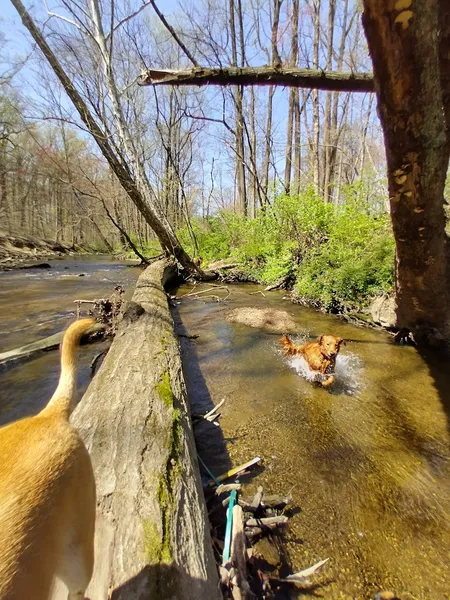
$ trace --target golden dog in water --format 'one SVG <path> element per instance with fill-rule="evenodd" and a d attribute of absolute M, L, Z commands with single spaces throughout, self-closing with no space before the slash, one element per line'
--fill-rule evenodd
<path fill-rule="evenodd" d="M 0 429 L 0 600 L 48 600 L 54 577 L 59 577 L 67 586 L 70 600 L 82 600 L 93 572 L 95 510 L 96 506 L 94 477 L 90 457 L 79 435 L 69 423 L 76 383 L 76 351 L 80 338 L 94 323 L 94 319 L 83 319 L 72 324 L 64 335 L 61 354 L 61 373 L 57 389 L 47 405 L 38 415 L 15 422 Z"/>
<path fill-rule="evenodd" d="M 288 336 L 284 335 L 280 341 L 284 348 L 285 355 L 300 355 L 304 357 L 312 371 L 319 373 L 323 376 L 329 375 L 320 383 L 324 387 L 328 387 L 334 383 L 336 377 L 332 373 L 335 367 L 336 357 L 339 352 L 341 344 L 346 342 L 341 338 L 330 335 L 322 335 L 314 342 L 306 343 L 300 346 L 294 345 Z"/>

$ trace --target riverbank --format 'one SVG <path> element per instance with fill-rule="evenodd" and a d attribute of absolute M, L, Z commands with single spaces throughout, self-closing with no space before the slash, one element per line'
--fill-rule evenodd
<path fill-rule="evenodd" d="M 0 232 L 0 271 L 7 271 L 17 269 L 30 267 L 37 268 L 37 263 L 47 259 L 73 255 L 81 250 L 55 241 L 38 239 L 30 236 L 18 235 L 12 235 Z M 49 268 L 43 266 L 41 268 Z"/>

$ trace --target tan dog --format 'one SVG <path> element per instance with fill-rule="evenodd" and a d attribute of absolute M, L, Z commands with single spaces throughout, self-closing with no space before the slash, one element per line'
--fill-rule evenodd
<path fill-rule="evenodd" d="M 294 345 L 288 336 L 284 335 L 280 341 L 284 348 L 285 355 L 300 355 L 304 357 L 312 371 L 315 371 L 323 376 L 330 375 L 320 382 L 323 387 L 327 387 L 333 384 L 335 380 L 334 371 L 337 354 L 339 353 L 340 345 L 345 342 L 342 338 L 329 335 L 321 335 L 315 342 L 311 342 L 298 346 Z"/>
<path fill-rule="evenodd" d="M 57 389 L 47 405 L 38 415 L 15 422 L 0 429 L 0 600 L 48 600 L 54 576 L 58 576 L 68 587 L 70 600 L 82 600 L 93 571 L 93 550 L 95 515 L 95 484 L 90 457 L 80 437 L 68 422 L 76 386 L 76 349 L 82 334 L 94 324 L 93 319 L 83 319 L 72 324 L 65 333 L 61 353 L 61 374 Z"/>

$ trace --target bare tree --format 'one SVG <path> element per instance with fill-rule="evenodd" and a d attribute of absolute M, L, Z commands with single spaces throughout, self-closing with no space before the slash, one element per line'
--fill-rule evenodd
<path fill-rule="evenodd" d="M 125 114 L 114 65 L 114 53 L 116 46 L 120 47 L 116 35 L 121 26 L 133 16 L 129 15 L 120 22 L 116 22 L 115 4 L 109 6 L 111 23 L 109 32 L 105 33 L 98 0 L 90 0 L 88 10 L 78 10 L 76 5 L 68 5 L 70 18 L 61 16 L 59 20 L 70 24 L 85 48 L 90 51 L 102 69 L 97 81 L 102 103 L 101 107 L 95 101 L 92 112 L 75 83 L 71 79 L 20 0 L 11 0 L 19 13 L 24 24 L 43 53 L 97 144 L 126 192 L 157 236 L 164 250 L 174 255 L 183 267 L 190 273 L 199 274 L 199 270 L 181 245 L 170 223 L 158 208 L 154 191 L 148 179 L 141 155 L 126 121 Z M 92 100 L 90 81 L 84 81 L 88 101 Z M 75 52 L 72 57 L 77 60 L 79 53 Z M 71 51 L 76 40 L 71 39 Z M 78 73 L 78 81 L 82 74 Z"/>
<path fill-rule="evenodd" d="M 245 171 L 245 156 L 244 133 L 243 94 L 243 88 L 240 86 L 235 86 L 233 96 L 235 106 L 236 118 L 236 124 L 235 128 L 236 134 L 236 169 L 237 191 L 238 203 L 244 215 L 248 215 L 248 205 L 246 184 Z M 232 66 L 238 66 L 237 49 L 237 38 L 235 22 L 235 5 L 234 0 L 229 0 L 229 9 L 230 29 L 232 52 Z M 238 10 L 238 24 L 241 43 L 243 34 L 242 29 L 242 11 Z M 243 58 L 242 53 L 243 48 L 241 46 L 241 62 Z M 241 9 L 240 1 L 237 8 Z"/>

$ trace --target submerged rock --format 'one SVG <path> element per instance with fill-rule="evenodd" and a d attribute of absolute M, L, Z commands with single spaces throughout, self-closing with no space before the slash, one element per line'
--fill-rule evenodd
<path fill-rule="evenodd" d="M 232 310 L 226 315 L 227 322 L 238 323 L 252 327 L 263 329 L 271 333 L 290 333 L 298 331 L 299 327 L 291 315 L 287 311 L 272 309 L 260 309 L 249 307 L 237 308 Z"/>

